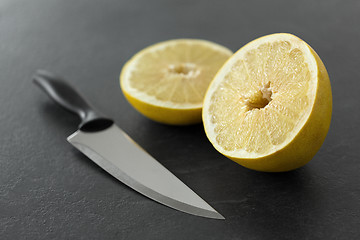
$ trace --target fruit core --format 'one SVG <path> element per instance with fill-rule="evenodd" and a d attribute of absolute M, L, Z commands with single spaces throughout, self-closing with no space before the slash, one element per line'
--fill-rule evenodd
<path fill-rule="evenodd" d="M 176 74 L 181 75 L 187 77 L 196 77 L 200 72 L 200 71 L 195 64 L 191 63 L 181 63 L 179 64 L 172 64 L 168 66 L 168 71 L 173 74 Z"/>
<path fill-rule="evenodd" d="M 272 99 L 271 97 L 273 92 L 270 86 L 270 82 L 269 82 L 260 87 L 258 91 L 250 93 L 249 95 L 244 97 L 244 101 L 249 110 L 256 109 L 260 109 L 266 107 Z"/>

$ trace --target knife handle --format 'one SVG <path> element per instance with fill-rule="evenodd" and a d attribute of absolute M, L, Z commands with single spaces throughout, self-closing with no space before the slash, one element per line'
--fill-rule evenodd
<path fill-rule="evenodd" d="M 44 70 L 38 70 L 36 74 L 33 77 L 34 83 L 38 85 L 47 95 L 57 103 L 67 110 L 76 114 L 81 118 L 81 122 L 79 126 L 79 129 L 86 132 L 90 132 L 99 131 L 110 127 L 114 121 L 96 112 L 82 96 L 71 86 L 67 83 L 61 78 L 56 76 L 49 72 Z"/>

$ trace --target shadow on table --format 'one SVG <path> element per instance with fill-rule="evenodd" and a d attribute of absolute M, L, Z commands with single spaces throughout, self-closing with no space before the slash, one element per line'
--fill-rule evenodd
<path fill-rule="evenodd" d="M 312 236 L 312 228 L 322 215 L 322 205 L 324 201 L 321 188 L 319 183 L 308 165 L 296 170 L 282 173 L 266 173 L 249 170 L 235 163 L 218 153 L 211 145 L 204 132 L 202 124 L 183 127 L 165 126 L 144 119 L 141 140 L 160 161 L 188 184 L 205 199 L 226 218 L 224 224 L 226 228 L 230 227 L 229 231 L 240 232 L 249 232 L 249 236 L 254 234 L 261 239 L 276 239 L 280 236 L 290 238 L 295 235 L 299 237 Z M 163 139 L 154 139 L 154 136 L 159 136 Z M 173 158 L 173 160 L 166 159 Z"/>
<path fill-rule="evenodd" d="M 229 184 L 228 189 L 224 195 L 225 200 L 218 202 L 219 209 L 221 209 L 231 225 L 231 231 L 239 232 L 244 231 L 254 234 L 261 239 L 289 239 L 295 236 L 298 238 L 304 238 L 313 236 L 315 230 L 312 226 L 320 224 L 322 207 L 324 201 L 320 185 L 315 179 L 311 171 L 310 167 L 306 166 L 293 171 L 282 173 L 265 173 L 242 169 L 238 172 L 242 175 L 233 179 L 235 181 Z M 238 185 L 238 190 L 233 184 Z M 235 223 L 242 223 L 234 226 Z"/>

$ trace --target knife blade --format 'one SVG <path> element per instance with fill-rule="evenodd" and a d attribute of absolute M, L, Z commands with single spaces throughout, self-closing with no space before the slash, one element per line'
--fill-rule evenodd
<path fill-rule="evenodd" d="M 180 211 L 199 216 L 217 219 L 223 219 L 225 218 L 187 186 L 143 149 L 115 124 L 113 120 L 95 111 L 83 97 L 71 86 L 61 78 L 45 70 L 38 70 L 33 79 L 34 83 L 36 84 L 56 102 L 66 109 L 76 114 L 82 119 L 77 131 L 70 135 L 67 139 L 72 145 L 103 169 L 117 179 L 140 193 L 162 204 Z"/>

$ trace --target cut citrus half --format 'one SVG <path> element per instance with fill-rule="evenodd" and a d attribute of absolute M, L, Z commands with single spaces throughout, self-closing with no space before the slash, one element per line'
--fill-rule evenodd
<path fill-rule="evenodd" d="M 280 33 L 265 36 L 257 39 L 247 44 L 234 54 L 223 66 L 216 75 L 211 83 L 204 99 L 203 114 L 203 123 L 208 139 L 219 152 L 245 167 L 256 170 L 275 172 L 291 170 L 302 166 L 312 159 L 323 143 L 330 125 L 332 108 L 332 98 L 330 82 L 325 66 L 312 48 L 301 39 L 291 34 Z"/>
<path fill-rule="evenodd" d="M 162 123 L 178 125 L 186 125 L 201 122 L 201 115 L 203 100 L 204 96 L 209 84 L 218 70 L 223 64 L 232 54 L 230 50 L 218 44 L 204 40 L 190 39 L 177 39 L 163 42 L 150 46 L 139 52 L 126 63 L 120 75 L 120 82 L 123 93 L 132 106 L 145 116 L 151 119 Z"/>

